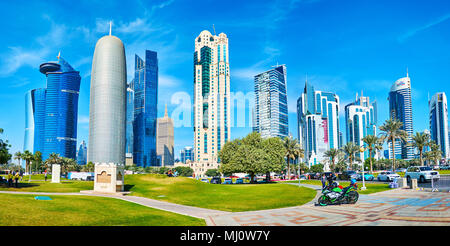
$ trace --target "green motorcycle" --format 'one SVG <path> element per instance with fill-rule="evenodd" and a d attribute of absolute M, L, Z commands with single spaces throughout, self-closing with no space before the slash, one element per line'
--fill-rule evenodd
<path fill-rule="evenodd" d="M 331 205 L 348 204 L 354 204 L 358 201 L 359 195 L 357 191 L 357 185 L 358 184 L 354 183 L 349 186 L 345 188 L 342 189 L 342 188 L 336 185 L 327 186 L 322 190 L 322 194 L 320 198 L 318 200 L 318 205 L 323 206 Z"/>

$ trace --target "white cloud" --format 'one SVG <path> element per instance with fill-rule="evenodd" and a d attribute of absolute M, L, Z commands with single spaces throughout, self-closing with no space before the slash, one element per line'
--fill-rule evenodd
<path fill-rule="evenodd" d="M 89 122 L 89 116 L 82 115 L 78 117 L 78 123 L 81 124 L 88 124 Z"/>
<path fill-rule="evenodd" d="M 398 37 L 398 42 L 402 43 L 411 37 L 422 31 L 423 31 L 437 25 L 450 19 L 450 13 L 448 14 L 447 14 L 438 18 L 438 19 L 432 21 L 424 25 L 417 28 L 413 29 Z"/>

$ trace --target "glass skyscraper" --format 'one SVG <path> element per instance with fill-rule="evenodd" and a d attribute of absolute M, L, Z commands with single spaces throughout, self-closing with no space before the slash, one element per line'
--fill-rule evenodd
<path fill-rule="evenodd" d="M 193 151 L 192 147 L 188 146 L 187 146 L 180 151 L 181 162 L 186 164 L 187 159 L 188 160 L 192 161 L 193 159 Z"/>
<path fill-rule="evenodd" d="M 399 158 L 409 160 L 414 158 L 414 147 L 408 145 L 412 143 L 413 127 L 412 111 L 411 88 L 411 82 L 409 77 L 407 73 L 407 76 L 396 81 L 391 88 L 388 99 L 389 103 L 390 117 L 397 120 L 402 122 L 403 124 L 402 130 L 406 131 L 408 135 L 407 142 L 403 142 L 399 140 L 396 140 L 395 152 L 395 158 L 398 159 Z M 391 159 L 393 155 L 391 146 L 389 149 L 389 156 Z M 387 143 L 390 146 L 391 142 Z"/>
<path fill-rule="evenodd" d="M 263 138 L 276 137 L 282 138 L 287 137 L 289 133 L 288 122 L 288 111 L 286 85 L 287 84 L 286 77 L 286 69 L 285 65 L 280 65 L 270 70 L 257 75 L 254 77 L 255 83 L 255 99 L 254 122 L 253 131 L 260 133 Z"/>
<path fill-rule="evenodd" d="M 144 167 L 149 166 L 157 166 L 158 164 L 156 152 L 156 135 L 157 119 L 158 85 L 158 62 L 157 53 L 153 51 L 147 50 L 145 52 L 145 61 L 141 59 L 138 55 L 135 55 L 135 66 L 134 89 L 134 112 L 133 135 L 134 142 L 133 147 L 133 158 L 136 165 Z"/>
<path fill-rule="evenodd" d="M 82 142 L 79 147 L 77 154 L 77 163 L 80 165 L 86 165 L 87 163 L 87 147 L 85 141 L 82 141 Z"/>
<path fill-rule="evenodd" d="M 126 120 L 126 149 L 125 153 L 129 155 L 132 155 L 133 151 L 133 132 L 134 112 L 134 81 L 131 81 L 131 82 L 127 84 L 127 99 Z"/>
<path fill-rule="evenodd" d="M 78 71 L 76 71 L 62 58 L 58 55 L 58 61 L 44 63 L 40 65 L 40 72 L 46 75 L 47 81 L 47 88 L 35 89 L 26 93 L 25 109 L 26 115 L 24 150 L 28 150 L 32 152 L 40 151 L 44 160 L 48 158 L 51 153 L 55 153 L 68 158 L 76 159 L 77 124 L 78 108 L 78 101 L 81 78 Z"/>
<path fill-rule="evenodd" d="M 430 131 L 431 139 L 435 141 L 439 145 L 442 152 L 442 156 L 447 159 L 450 158 L 449 134 L 448 125 L 448 110 L 446 94 L 443 92 L 434 94 L 429 102 L 430 118 Z"/>
<path fill-rule="evenodd" d="M 298 136 L 300 144 L 305 151 L 305 159 L 309 166 L 321 163 L 325 160 L 324 153 L 331 148 L 339 149 L 342 145 L 339 128 L 339 98 L 336 94 L 328 92 L 316 91 L 313 86 L 306 81 L 304 91 L 297 101 Z"/>
<path fill-rule="evenodd" d="M 365 145 L 362 139 L 368 135 L 372 135 L 376 136 L 377 112 L 377 105 L 376 101 L 370 103 L 369 97 L 363 97 L 361 94 L 361 97 L 356 96 L 356 101 L 345 106 L 345 114 L 346 126 L 347 142 L 353 142 L 357 146 L 365 146 Z M 357 154 L 362 162 L 370 156 L 367 150 L 363 153 L 357 153 Z"/>

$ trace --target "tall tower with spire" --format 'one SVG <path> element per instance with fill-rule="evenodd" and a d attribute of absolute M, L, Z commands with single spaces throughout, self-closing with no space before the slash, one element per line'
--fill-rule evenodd
<path fill-rule="evenodd" d="M 160 166 L 174 166 L 174 127 L 173 120 L 168 117 L 167 106 L 165 104 L 165 110 L 164 117 L 158 118 L 157 123 L 157 156 L 159 163 L 160 161 Z"/>
<path fill-rule="evenodd" d="M 126 100 L 127 94 L 125 49 L 121 40 L 115 36 L 109 35 L 105 35 L 97 41 L 95 48 L 92 64 L 90 95 L 90 106 L 88 161 L 95 163 L 112 163 L 121 165 L 125 164 L 126 124 Z"/>

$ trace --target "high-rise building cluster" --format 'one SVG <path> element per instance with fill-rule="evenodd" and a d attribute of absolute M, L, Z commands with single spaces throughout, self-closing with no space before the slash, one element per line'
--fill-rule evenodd
<path fill-rule="evenodd" d="M 83 141 L 76 151 L 78 99 L 81 77 L 59 54 L 58 61 L 43 63 L 39 69 L 47 78 L 47 88 L 34 89 L 26 93 L 25 108 L 26 118 L 24 150 L 41 151 L 45 160 L 52 153 L 75 159 L 82 165 L 88 162 L 125 164 L 125 158 L 140 167 L 155 166 L 173 166 L 175 161 L 174 154 L 174 121 L 169 117 L 166 104 L 164 117 L 158 118 L 158 55 L 156 51 L 146 50 L 144 58 L 134 55 L 134 78 L 127 84 L 127 75 L 125 49 L 124 43 L 110 32 L 97 41 L 93 55 L 90 90 L 89 142 Z M 180 151 L 181 161 L 193 168 L 195 176 L 203 176 L 208 169 L 220 168 L 219 152 L 231 138 L 230 113 L 230 71 L 228 37 L 223 32 L 217 35 L 204 30 L 194 40 L 193 67 L 193 135 L 193 147 L 187 146 Z M 304 150 L 304 161 L 310 166 L 325 162 L 328 158 L 326 152 L 331 149 L 339 149 L 344 145 L 343 132 L 340 128 L 340 112 L 344 110 L 346 142 L 350 142 L 359 147 L 366 147 L 363 138 L 369 135 L 377 135 L 377 102 L 366 96 L 356 94 L 355 100 L 341 109 L 339 96 L 335 93 L 318 90 L 306 79 L 304 88 L 297 100 L 297 118 L 298 142 Z M 253 131 L 260 133 L 263 138 L 277 137 L 281 138 L 290 137 L 288 116 L 287 81 L 287 65 L 277 65 L 254 76 L 254 86 Z M 413 123 L 411 89 L 411 81 L 407 72 L 406 77 L 398 79 L 392 86 L 388 96 L 390 118 L 402 121 L 402 129 L 408 133 L 407 142 L 395 141 L 395 155 L 391 151 L 391 142 L 385 154 L 387 158 L 414 159 L 415 155 L 412 145 Z M 429 101 L 429 112 L 430 136 L 440 147 L 444 158 L 450 158 L 450 134 L 448 120 L 447 98 L 444 92 L 438 92 Z M 357 153 L 357 159 L 363 161 L 370 157 L 367 150 Z"/>

